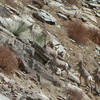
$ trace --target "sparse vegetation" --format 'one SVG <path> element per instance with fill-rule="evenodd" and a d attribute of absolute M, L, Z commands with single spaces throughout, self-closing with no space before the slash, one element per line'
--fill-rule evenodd
<path fill-rule="evenodd" d="M 39 35 L 36 39 L 37 42 L 41 44 L 42 42 L 43 44 L 43 40 L 45 43 L 45 38 L 46 38 L 44 34 L 40 34 L 42 35 Z"/>
<path fill-rule="evenodd" d="M 69 37 L 76 41 L 79 45 L 80 44 L 86 45 L 88 41 L 89 35 L 88 37 L 89 33 L 89 30 L 82 24 L 83 23 L 77 20 L 76 21 L 70 22 L 69 22 L 67 26 L 68 32 Z"/>
<path fill-rule="evenodd" d="M 27 28 L 26 24 L 22 21 L 12 21 L 8 23 L 7 24 L 6 28 L 16 36 L 18 36 L 22 33 L 20 32 L 24 32 Z"/>
<path fill-rule="evenodd" d="M 99 31 L 96 29 L 94 29 L 90 28 L 90 29 L 86 27 L 83 23 L 78 20 L 74 20 L 76 21 L 72 21 L 67 24 L 67 28 L 69 37 L 76 41 L 77 43 L 83 45 L 87 45 L 89 40 L 90 40 L 99 45 L 100 45 L 100 38 Z"/>
<path fill-rule="evenodd" d="M 16 54 L 8 48 L 4 47 L 0 47 L 0 71 L 2 71 L 6 74 L 10 74 L 14 72 L 14 69 L 15 71 L 18 67 L 18 62 Z"/>
<path fill-rule="evenodd" d="M 5 4 L 7 4 L 11 6 L 12 7 L 16 8 L 17 6 L 17 2 L 16 4 L 15 0 L 3 0 Z"/>
<path fill-rule="evenodd" d="M 15 31 L 12 33 L 16 36 L 19 36 L 21 32 L 23 32 L 26 30 L 26 26 L 24 22 L 21 22 L 20 21 L 19 26 L 16 31 Z"/>
<path fill-rule="evenodd" d="M 100 34 L 99 33 L 100 31 L 94 28 L 92 28 L 88 31 L 90 31 L 90 40 L 99 45 L 100 45 Z"/>

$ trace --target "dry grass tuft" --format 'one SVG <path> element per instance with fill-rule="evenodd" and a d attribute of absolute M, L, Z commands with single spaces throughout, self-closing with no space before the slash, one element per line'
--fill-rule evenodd
<path fill-rule="evenodd" d="M 75 20 L 70 22 L 66 25 L 68 26 L 64 25 L 68 28 L 67 29 L 69 37 L 76 41 L 76 43 L 83 45 L 87 45 L 89 41 L 90 40 L 99 45 L 100 45 L 100 38 L 99 31 L 96 29 L 91 29 L 93 28 L 90 29 L 86 27 L 83 23 L 78 20 Z"/>
<path fill-rule="evenodd" d="M 4 0 L 4 2 L 12 7 L 16 8 L 17 6 L 16 2 L 14 1 L 16 0 Z"/>
<path fill-rule="evenodd" d="M 94 28 L 90 28 L 92 29 L 89 29 L 90 33 L 90 37 L 89 37 L 91 41 L 92 41 L 97 44 L 100 45 L 100 33 L 99 35 L 100 31 Z"/>
<path fill-rule="evenodd" d="M 8 48 L 4 47 L 0 47 L 0 71 L 4 72 L 4 73 L 9 75 L 13 73 L 14 73 L 15 70 L 18 69 L 19 65 L 19 62 L 18 62 L 16 54 Z"/>
<path fill-rule="evenodd" d="M 83 23 L 77 20 L 76 20 L 72 22 L 69 22 L 67 25 L 67 27 L 69 37 L 76 41 L 79 45 L 80 44 L 86 45 L 88 42 L 89 34 L 89 30 L 82 24 Z"/>

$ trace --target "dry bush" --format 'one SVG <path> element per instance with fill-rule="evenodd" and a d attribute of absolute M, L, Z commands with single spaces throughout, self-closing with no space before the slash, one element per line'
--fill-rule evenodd
<path fill-rule="evenodd" d="M 16 0 L 4 0 L 6 4 L 10 5 L 12 7 L 16 8 L 17 6 L 16 2 L 14 1 Z"/>
<path fill-rule="evenodd" d="M 74 21 L 67 22 L 69 23 L 66 25 L 67 24 L 63 25 L 67 27 L 68 35 L 69 37 L 76 41 L 76 43 L 83 45 L 87 45 L 89 40 L 90 40 L 99 45 L 100 45 L 100 36 L 99 32 L 100 32 L 98 29 L 94 28 L 90 28 L 90 29 L 86 27 L 83 23 L 78 20 L 74 20 Z"/>
<path fill-rule="evenodd" d="M 9 75 L 13 73 L 14 71 L 14 70 L 18 69 L 19 64 L 16 54 L 8 48 L 4 47 L 0 47 L 0 71 L 4 72 L 5 74 L 9 74 Z"/>
<path fill-rule="evenodd" d="M 88 42 L 89 34 L 89 30 L 82 24 L 83 23 L 77 20 L 76 20 L 72 22 L 69 22 L 67 25 L 67 29 L 69 37 L 76 41 L 79 45 L 80 44 L 86 45 Z"/>
<path fill-rule="evenodd" d="M 89 39 L 95 43 L 99 45 L 100 45 L 100 33 L 99 35 L 100 31 L 94 28 L 89 29 L 90 32 Z"/>

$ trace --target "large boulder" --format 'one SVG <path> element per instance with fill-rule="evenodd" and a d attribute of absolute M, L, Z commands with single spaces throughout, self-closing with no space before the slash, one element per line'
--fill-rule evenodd
<path fill-rule="evenodd" d="M 41 10 L 33 14 L 35 17 L 44 22 L 46 22 L 50 24 L 55 24 L 56 23 L 56 19 L 49 13 L 46 11 L 41 9 Z"/>
<path fill-rule="evenodd" d="M 5 96 L 1 94 L 0 95 L 0 100 L 11 100 Z"/>

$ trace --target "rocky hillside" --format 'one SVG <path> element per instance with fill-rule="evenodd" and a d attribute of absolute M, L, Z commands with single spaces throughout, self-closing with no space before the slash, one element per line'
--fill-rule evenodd
<path fill-rule="evenodd" d="M 0 100 L 100 100 L 100 0 L 0 0 Z"/>

